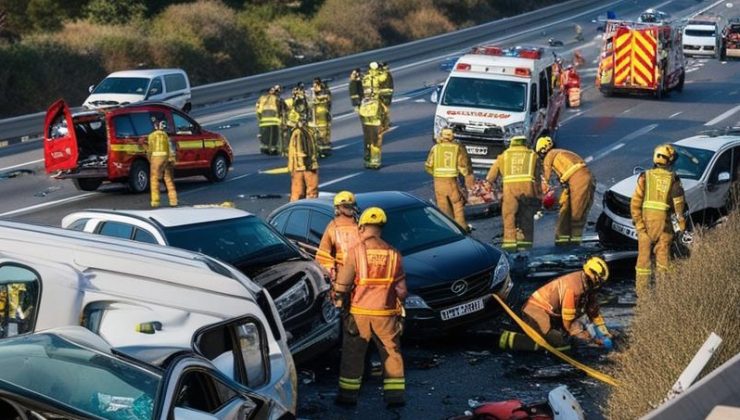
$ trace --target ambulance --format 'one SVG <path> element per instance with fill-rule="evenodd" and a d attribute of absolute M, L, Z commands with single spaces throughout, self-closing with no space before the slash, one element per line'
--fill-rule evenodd
<path fill-rule="evenodd" d="M 488 45 L 475 47 L 457 60 L 448 78 L 436 96 L 437 106 L 434 123 L 435 139 L 443 127 L 452 127 L 456 139 L 465 146 L 476 170 L 487 170 L 496 158 L 507 146 L 512 136 L 525 135 L 531 145 L 544 132 L 554 137 L 565 98 L 561 91 L 555 88 L 553 71 L 556 55 L 542 47 L 504 47 Z"/>

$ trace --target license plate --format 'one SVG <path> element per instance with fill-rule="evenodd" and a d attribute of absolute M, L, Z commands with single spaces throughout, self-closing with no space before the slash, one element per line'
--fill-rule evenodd
<path fill-rule="evenodd" d="M 487 147 L 479 146 L 466 146 L 467 153 L 473 155 L 485 155 L 489 152 Z"/>
<path fill-rule="evenodd" d="M 635 229 L 628 227 L 622 225 L 615 222 L 612 222 L 612 229 L 617 232 L 624 235 L 634 239 L 637 240 L 637 235 Z"/>
<path fill-rule="evenodd" d="M 441 318 L 444 321 L 459 317 L 482 310 L 484 309 L 483 298 L 465 303 L 451 308 L 445 309 L 440 312 Z"/>
<path fill-rule="evenodd" d="M 466 125 L 465 127 L 465 131 L 476 133 L 485 133 L 486 127 L 484 126 Z"/>

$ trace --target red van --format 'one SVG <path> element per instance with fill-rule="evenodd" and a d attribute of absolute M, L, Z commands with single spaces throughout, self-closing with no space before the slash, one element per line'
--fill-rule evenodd
<path fill-rule="evenodd" d="M 233 160 L 232 148 L 224 136 L 204 129 L 187 114 L 165 103 L 139 103 L 103 110 L 84 111 L 73 114 L 63 100 L 57 100 L 47 111 L 44 130 L 44 155 L 46 172 L 59 179 L 71 179 L 79 190 L 94 191 L 105 181 L 127 183 L 132 192 L 143 192 L 149 189 L 149 164 L 145 150 L 146 138 L 153 130 L 152 118 L 167 120 L 167 131 L 175 146 L 177 155 L 175 177 L 202 175 L 214 183 L 225 180 Z"/>

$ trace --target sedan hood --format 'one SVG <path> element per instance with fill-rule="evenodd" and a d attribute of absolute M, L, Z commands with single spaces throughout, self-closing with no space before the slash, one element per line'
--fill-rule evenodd
<path fill-rule="evenodd" d="M 103 108 L 125 104 L 138 102 L 144 100 L 144 94 L 93 94 L 88 97 L 83 105 L 92 108 Z"/>
<path fill-rule="evenodd" d="M 637 174 L 624 179 L 621 181 L 613 185 L 610 190 L 626 197 L 631 197 L 635 190 L 637 183 L 637 178 L 640 176 Z M 685 192 L 687 196 L 691 195 L 691 191 L 696 188 L 699 182 L 693 179 L 681 178 L 681 182 L 683 186 Z"/>
<path fill-rule="evenodd" d="M 414 289 L 439 284 L 448 284 L 458 279 L 467 277 L 488 269 L 493 270 L 500 259 L 501 252 L 493 247 L 482 243 L 470 237 L 466 237 L 455 242 L 409 254 L 403 257 L 403 264 L 407 279 L 407 285 L 412 294 Z"/>

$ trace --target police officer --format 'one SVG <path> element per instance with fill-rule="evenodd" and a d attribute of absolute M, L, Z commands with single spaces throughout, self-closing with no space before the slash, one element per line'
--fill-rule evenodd
<path fill-rule="evenodd" d="M 684 192 L 680 179 L 670 168 L 676 157 L 675 149 L 669 143 L 655 147 L 653 156 L 654 168 L 648 170 L 639 175 L 636 188 L 631 200 L 631 215 L 638 234 L 638 256 L 636 266 L 636 291 L 639 297 L 647 292 L 652 273 L 651 260 L 654 249 L 656 270 L 657 274 L 665 274 L 668 269 L 670 247 L 674 234 L 671 219 L 671 214 L 675 214 L 680 231 L 685 231 L 686 225 L 684 215 L 685 203 Z"/>
<path fill-rule="evenodd" d="M 312 116 L 311 125 L 315 133 L 320 156 L 325 157 L 331 154 L 332 147 L 331 144 L 331 92 L 326 83 L 319 78 L 315 78 L 312 87 L 312 91 L 313 99 L 311 105 Z"/>
<path fill-rule="evenodd" d="M 280 152 L 280 144 L 281 131 L 280 133 L 282 118 L 282 105 L 280 97 L 280 87 L 276 85 L 268 90 L 268 92 L 260 97 L 257 102 L 255 108 L 259 126 L 260 150 L 262 154 L 276 154 Z"/>
<path fill-rule="evenodd" d="M 382 105 L 379 98 L 380 81 L 378 75 L 379 63 L 373 62 L 370 64 L 368 73 L 362 78 L 363 96 L 359 111 L 363 129 L 364 145 L 364 159 L 365 167 L 371 169 L 380 169 L 382 158 L 383 122 Z"/>
<path fill-rule="evenodd" d="M 150 177 L 151 207 L 155 208 L 160 206 L 160 182 L 163 178 L 167 190 L 169 205 L 173 207 L 177 206 L 177 196 L 174 183 L 173 172 L 176 159 L 176 155 L 175 148 L 171 145 L 169 137 L 166 132 L 166 122 L 163 118 L 162 120 L 154 120 L 154 131 L 148 135 L 146 147 L 150 165 Z"/>
<path fill-rule="evenodd" d="M 330 278 L 334 281 L 338 272 L 344 264 L 344 260 L 349 250 L 359 242 L 359 237 L 358 226 L 356 218 L 357 214 L 357 208 L 354 194 L 348 191 L 341 191 L 335 195 L 333 200 L 334 208 L 334 218 L 327 226 L 322 237 L 316 256 L 316 261 L 330 273 Z"/>
<path fill-rule="evenodd" d="M 351 102 L 352 105 L 356 112 L 359 112 L 359 107 L 362 100 L 363 94 L 363 89 L 362 82 L 363 76 L 360 68 L 355 68 L 351 73 L 349 79 L 349 86 L 348 86 Z"/>
<path fill-rule="evenodd" d="M 533 150 L 526 146 L 526 136 L 513 136 L 510 142 L 510 146 L 498 156 L 488 172 L 486 179 L 490 184 L 494 183 L 501 174 L 503 179 L 502 213 L 503 225 L 503 238 L 502 249 L 509 251 L 517 250 L 522 251 L 531 248 L 533 244 L 534 222 L 534 215 L 539 206 L 538 189 L 535 184 L 537 177 L 537 156 Z"/>
<path fill-rule="evenodd" d="M 471 161 L 465 148 L 454 140 L 453 129 L 445 128 L 440 131 L 437 145 L 432 146 L 425 164 L 426 171 L 434 177 L 434 188 L 437 205 L 441 211 L 457 222 L 463 228 L 467 230 L 468 226 L 464 214 L 465 199 L 458 186 L 458 175 L 465 176 L 465 186 L 469 191 L 473 188 L 474 181 Z"/>
<path fill-rule="evenodd" d="M 550 182 L 551 174 L 555 174 L 562 187 L 559 215 L 556 227 L 555 240 L 555 245 L 580 245 L 582 238 L 582 234 L 594 196 L 595 184 L 593 177 L 584 160 L 575 153 L 564 149 L 555 149 L 552 139 L 548 136 L 543 136 L 536 141 L 535 151 L 543 161 L 542 193 L 545 194 L 552 189 Z"/>
<path fill-rule="evenodd" d="M 291 188 L 290 201 L 295 201 L 304 198 L 314 198 L 318 197 L 319 174 L 318 153 L 315 140 L 310 132 L 307 128 L 304 119 L 300 119 L 296 122 L 296 126 L 292 131 L 288 148 L 288 169 L 291 175 Z"/>
<path fill-rule="evenodd" d="M 402 329 L 402 303 L 407 295 L 407 290 L 401 254 L 381 238 L 382 227 L 387 221 L 385 212 L 377 207 L 371 207 L 363 212 L 359 220 L 360 243 L 349 251 L 335 284 L 338 306 L 349 303 L 349 313 L 344 318 L 344 331 L 337 403 L 356 404 L 364 369 L 364 359 L 369 341 L 373 339 L 378 345 L 383 363 L 384 379 L 383 385 L 385 402 L 389 405 L 402 405 L 405 401 L 405 387 L 404 370 L 400 344 Z"/>
<path fill-rule="evenodd" d="M 611 336 L 600 313 L 595 293 L 609 279 L 609 269 L 602 257 L 592 256 L 584 264 L 582 270 L 561 276 L 541 287 L 531 295 L 522 308 L 522 319 L 551 345 L 560 351 L 569 350 L 571 338 L 582 341 L 591 341 L 591 336 L 584 325 L 577 320 L 585 313 L 594 325 L 600 337 L 595 343 L 611 347 Z M 499 347 L 503 350 L 511 349 L 529 351 L 538 350 L 539 346 L 529 337 L 521 333 L 504 330 L 499 341 Z"/>

